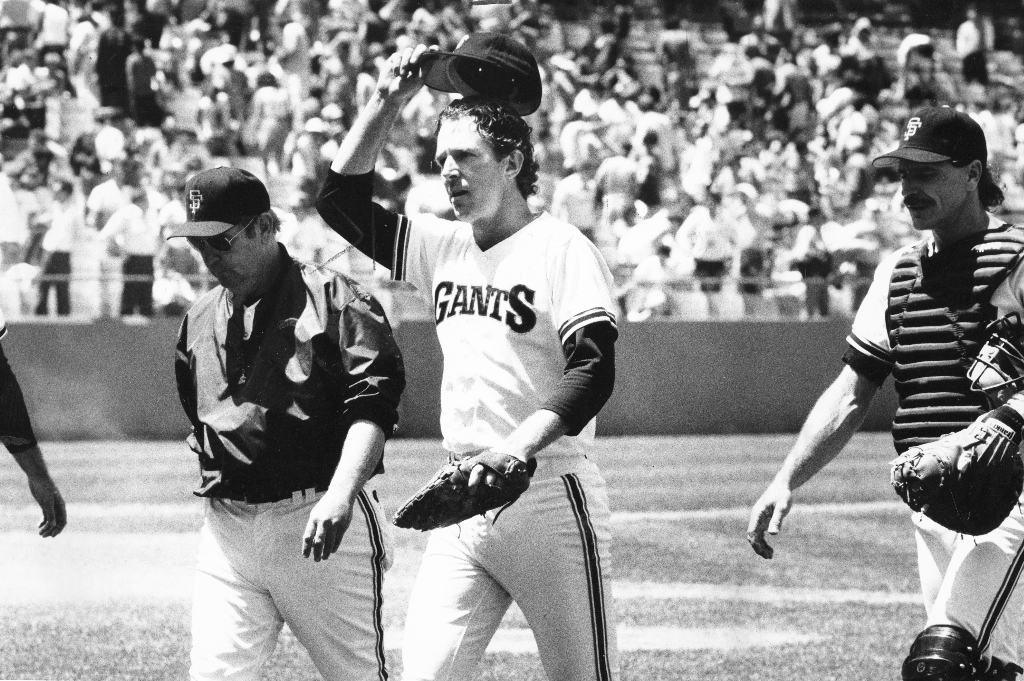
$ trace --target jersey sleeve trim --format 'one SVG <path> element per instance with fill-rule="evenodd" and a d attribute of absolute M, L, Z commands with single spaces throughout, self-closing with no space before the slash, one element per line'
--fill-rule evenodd
<path fill-rule="evenodd" d="M 613 327 L 617 329 L 616 319 L 614 315 L 603 308 L 592 308 L 575 315 L 562 324 L 559 328 L 559 334 L 560 342 L 564 345 L 567 339 L 573 335 L 577 329 L 587 325 L 599 322 L 609 322 Z"/>
<path fill-rule="evenodd" d="M 848 348 L 841 359 L 855 371 L 880 386 L 892 370 L 894 363 L 889 352 L 870 343 L 852 333 L 847 338 Z"/>
<path fill-rule="evenodd" d="M 395 237 L 393 256 L 392 281 L 405 281 L 407 268 L 406 263 L 408 254 L 409 231 L 411 224 L 409 218 L 400 214 L 398 217 L 398 224 Z"/>

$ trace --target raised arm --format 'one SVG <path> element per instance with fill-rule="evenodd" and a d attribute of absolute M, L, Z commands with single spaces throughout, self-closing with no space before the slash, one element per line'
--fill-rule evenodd
<path fill-rule="evenodd" d="M 344 239 L 375 261 L 390 269 L 393 265 L 391 260 L 398 226 L 398 216 L 373 203 L 373 172 L 378 156 L 385 145 L 395 120 L 408 101 L 423 85 L 417 64 L 426 50 L 423 45 L 392 55 L 382 68 L 374 93 L 339 146 L 339 150 L 316 200 L 316 208 L 327 225 Z"/>
<path fill-rule="evenodd" d="M 385 63 L 380 72 L 375 90 L 367 104 L 359 114 L 343 140 L 331 167 L 334 172 L 344 175 L 360 175 L 373 171 L 379 154 L 386 144 L 395 121 L 404 107 L 423 85 L 419 70 L 420 61 L 427 49 L 423 44 L 393 54 Z"/>

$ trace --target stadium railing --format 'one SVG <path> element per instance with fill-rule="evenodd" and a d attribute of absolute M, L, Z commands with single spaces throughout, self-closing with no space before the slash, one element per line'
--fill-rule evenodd
<path fill-rule="evenodd" d="M 766 277 L 703 277 L 685 276 L 658 283 L 642 282 L 619 288 L 613 293 L 620 318 L 626 321 L 640 321 L 652 318 L 683 320 L 794 320 L 818 317 L 850 317 L 871 279 L 848 277 L 838 281 L 816 278 L 783 280 Z M 180 316 L 201 295 L 217 285 L 215 279 L 207 274 L 192 276 L 176 275 L 169 277 L 112 273 L 101 276 L 59 275 L 41 275 L 25 280 L 0 279 L 0 307 L 8 321 L 43 321 L 58 318 L 56 304 L 57 292 L 53 284 L 68 284 L 71 309 L 63 320 L 86 323 L 94 319 L 116 317 L 124 284 L 132 282 L 148 282 L 154 285 L 155 314 L 162 316 Z M 417 292 L 409 284 L 382 279 L 374 279 L 365 283 L 381 302 L 393 323 L 430 318 L 430 312 Z M 43 282 L 49 283 L 47 314 L 35 315 Z"/>

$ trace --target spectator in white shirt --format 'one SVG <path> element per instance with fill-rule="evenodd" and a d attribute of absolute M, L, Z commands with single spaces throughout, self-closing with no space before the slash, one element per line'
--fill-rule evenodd
<path fill-rule="evenodd" d="M 962 61 L 962 76 L 965 83 L 975 82 L 984 85 L 988 85 L 987 52 L 991 45 L 990 35 L 992 31 L 991 23 L 986 24 L 979 15 L 976 5 L 972 3 L 966 7 L 966 19 L 958 28 L 956 35 L 956 50 Z"/>
<path fill-rule="evenodd" d="M 149 210 L 149 199 L 145 190 L 132 186 L 126 192 L 129 203 L 118 209 L 110 218 L 100 234 L 101 238 L 124 257 L 122 271 L 124 278 L 121 300 L 120 315 L 125 316 L 137 313 L 149 317 L 153 315 L 153 299 L 152 294 L 154 270 L 154 258 L 160 247 L 159 228 Z"/>
<path fill-rule="evenodd" d="M 43 63 L 46 54 L 53 52 L 63 56 L 64 51 L 68 48 L 69 44 L 71 29 L 69 12 L 60 0 L 48 0 L 42 10 L 39 32 L 36 39 L 35 44 L 38 53 L 39 63 Z"/>
<path fill-rule="evenodd" d="M 57 316 L 66 316 L 70 314 L 70 280 L 72 272 L 71 253 L 76 241 L 80 238 L 84 225 L 80 205 L 74 199 L 74 185 L 70 180 L 63 179 L 55 181 L 53 187 L 54 203 L 50 213 L 50 225 L 42 241 L 42 248 L 44 252 L 44 263 L 40 279 L 38 301 L 35 313 L 41 315 L 49 315 L 49 292 L 51 288 L 55 291 Z"/>
<path fill-rule="evenodd" d="M 581 144 L 582 153 L 574 160 L 574 172 L 558 181 L 553 192 L 551 212 L 555 217 L 576 226 L 595 244 L 599 241 L 597 232 L 601 222 L 601 212 L 597 197 L 596 171 L 602 159 L 602 147 L 597 137 L 589 133 Z M 615 244 L 614 235 L 611 240 Z"/>
<path fill-rule="evenodd" d="M 708 200 L 702 205 L 695 206 L 682 224 L 676 236 L 676 243 L 688 245 L 688 252 L 694 261 L 694 276 L 699 279 L 700 289 L 706 293 L 715 293 L 721 291 L 724 278 L 728 273 L 736 252 L 736 236 L 732 227 L 717 219 L 718 205 L 714 200 Z"/>
<path fill-rule="evenodd" d="M 11 181 L 5 171 L 0 168 L 0 213 L 4 218 L 0 223 L 0 274 L 13 265 L 22 262 L 25 248 L 29 235 L 28 221 L 17 200 Z"/>

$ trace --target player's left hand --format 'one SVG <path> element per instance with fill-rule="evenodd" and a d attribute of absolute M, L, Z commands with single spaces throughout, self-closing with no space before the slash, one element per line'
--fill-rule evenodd
<path fill-rule="evenodd" d="M 39 534 L 43 537 L 55 537 L 63 530 L 67 523 L 66 506 L 61 494 L 53 480 L 48 478 L 29 477 L 29 488 L 31 493 L 41 509 L 43 516 L 39 524 Z"/>
<path fill-rule="evenodd" d="M 339 549 L 342 539 L 352 519 L 354 499 L 328 490 L 312 510 L 304 532 L 302 553 L 305 558 L 312 556 L 314 561 L 326 560 Z"/>
<path fill-rule="evenodd" d="M 487 466 L 482 464 L 478 464 L 472 468 L 469 476 L 467 485 L 468 493 L 472 495 L 487 494 L 486 487 L 499 487 L 502 479 L 500 475 L 495 471 Z"/>

